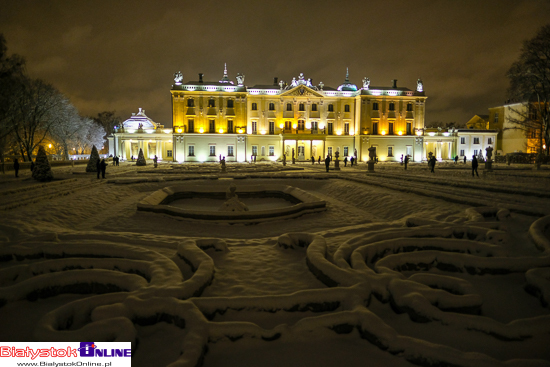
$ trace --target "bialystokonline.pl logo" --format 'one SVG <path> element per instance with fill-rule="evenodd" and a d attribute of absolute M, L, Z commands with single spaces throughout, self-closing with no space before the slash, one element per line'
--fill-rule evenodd
<path fill-rule="evenodd" d="M 91 366 L 114 367 L 131 367 L 131 342 L 100 342 L 96 343 L 92 342 L 31 342 L 27 343 L 23 342 L 16 343 L 4 342 L 0 342 L 0 367 L 25 366 L 61 367 L 70 366 L 80 366 L 84 367 Z"/>

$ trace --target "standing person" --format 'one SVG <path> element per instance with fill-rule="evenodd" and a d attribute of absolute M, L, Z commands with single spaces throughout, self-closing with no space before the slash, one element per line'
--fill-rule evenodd
<path fill-rule="evenodd" d="M 478 178 L 479 177 L 478 170 L 478 161 L 475 155 L 473 155 L 472 162 L 472 177 L 474 177 L 474 171 Z"/>
<path fill-rule="evenodd" d="M 97 179 L 101 178 L 100 177 L 101 169 L 101 160 L 98 158 L 96 165 L 97 175 Z"/>
<path fill-rule="evenodd" d="M 344 159 L 345 168 L 346 166 L 347 168 L 347 163 L 348 161 L 346 156 Z"/>
<path fill-rule="evenodd" d="M 403 165 L 404 161 L 404 157 L 402 153 L 401 158 L 401 165 Z"/>
<path fill-rule="evenodd" d="M 319 166 L 321 163 L 321 155 L 320 157 L 319 155 L 318 160 Z"/>
<path fill-rule="evenodd" d="M 155 154 L 153 161 L 154 161 L 154 167 L 157 168 L 158 162 L 158 158 Z M 220 156 L 220 162 L 221 160 L 221 154 Z"/>
<path fill-rule="evenodd" d="M 329 172 L 330 160 L 330 155 L 327 155 L 326 159 L 325 160 L 326 172 Z"/>
<path fill-rule="evenodd" d="M 314 156 L 311 157 L 312 165 L 314 165 L 315 161 L 315 160 Z"/>
<path fill-rule="evenodd" d="M 466 156 L 467 155 L 465 155 L 463 161 L 465 165 L 466 163 L 466 159 L 467 161 Z"/>
<path fill-rule="evenodd" d="M 458 160 L 458 155 L 456 155 L 454 159 L 455 163 L 456 165 Z"/>
<path fill-rule="evenodd" d="M 15 177 L 18 178 L 19 164 L 17 157 L 15 160 L 14 158 L 14 163 L 13 165 L 15 173 Z"/>
<path fill-rule="evenodd" d="M 102 159 L 99 165 L 100 165 L 101 175 L 102 173 L 102 178 L 105 179 L 106 168 L 107 164 L 105 161 L 105 159 Z M 99 172 L 98 174 L 98 179 L 99 177 Z"/>
<path fill-rule="evenodd" d="M 436 160 L 435 156 L 432 156 L 430 160 L 430 167 L 431 171 L 429 172 L 434 173 L 435 173 L 434 170 L 436 162 Z"/>
<path fill-rule="evenodd" d="M 353 155 L 350 159 L 350 165 L 353 166 L 354 162 L 354 157 Z"/>
<path fill-rule="evenodd" d="M 407 166 L 409 161 L 409 157 L 407 154 L 404 159 L 404 169 L 407 170 Z"/>

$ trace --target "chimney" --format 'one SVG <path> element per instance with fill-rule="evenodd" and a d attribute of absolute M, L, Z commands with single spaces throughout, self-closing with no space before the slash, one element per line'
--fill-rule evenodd
<path fill-rule="evenodd" d="M 204 74 L 203 73 L 199 73 L 199 83 L 203 83 L 203 76 Z"/>
<path fill-rule="evenodd" d="M 278 84 L 278 77 L 274 77 L 274 83 L 273 83 L 276 87 Z"/>
<path fill-rule="evenodd" d="M 397 88 L 397 79 L 393 79 L 392 82 L 392 88 Z"/>

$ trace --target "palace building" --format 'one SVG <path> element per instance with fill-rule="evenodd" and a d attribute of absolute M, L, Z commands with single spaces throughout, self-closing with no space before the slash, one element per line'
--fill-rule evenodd
<path fill-rule="evenodd" d="M 142 148 L 147 159 L 156 155 L 159 159 L 181 162 L 198 162 L 219 161 L 220 157 L 225 157 L 226 161 L 243 162 L 254 158 L 258 161 L 281 161 L 286 154 L 286 160 L 310 161 L 313 156 L 317 160 L 339 153 L 340 158 L 356 156 L 360 161 L 368 161 L 368 148 L 375 147 L 379 161 L 400 161 L 402 155 L 409 155 L 413 161 L 420 161 L 426 157 L 429 138 L 424 131 L 425 107 L 426 97 L 421 79 L 417 81 L 416 89 L 397 87 L 397 80 L 391 81 L 391 85 L 383 87 L 371 86 L 369 78 L 364 78 L 361 87 L 351 83 L 347 71 L 344 82 L 335 89 L 321 83 L 315 85 L 302 74 L 287 82 L 274 78 L 272 84 L 245 86 L 244 75 L 237 74 L 235 82 L 230 81 L 226 67 L 220 81 L 206 81 L 201 73 L 197 80 L 184 82 L 182 73 L 176 72 L 171 90 L 172 110 L 172 126 L 167 128 L 154 122 L 141 110 L 123 123 L 110 137 L 110 153 L 128 159 Z M 453 147 L 441 146 L 436 138 L 429 143 L 442 159 L 446 159 Z"/>

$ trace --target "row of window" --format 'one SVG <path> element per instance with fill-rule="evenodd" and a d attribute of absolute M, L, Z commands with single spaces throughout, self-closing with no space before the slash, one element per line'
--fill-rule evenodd
<path fill-rule="evenodd" d="M 208 108 L 215 108 L 215 99 L 208 99 Z M 187 107 L 195 107 L 194 99 L 187 99 Z M 234 101 L 230 98 L 227 102 L 227 108 L 234 108 Z M 389 106 L 389 111 L 395 111 L 395 103 L 390 101 Z M 275 111 L 275 103 L 269 103 L 268 111 Z M 298 107 L 298 111 L 305 111 L 305 103 L 300 103 Z M 372 109 L 376 111 L 379 110 L 379 103 L 374 101 Z M 287 103 L 286 107 L 286 111 L 293 111 L 292 103 Z M 251 109 L 254 111 L 258 110 L 258 106 L 256 102 L 251 104 Z M 334 112 L 334 105 L 329 103 L 328 108 L 328 112 Z M 413 111 L 413 107 L 412 103 L 408 103 L 406 111 Z M 318 104 L 312 104 L 311 111 L 318 111 Z M 344 107 L 344 112 L 350 112 L 350 105 L 346 104 Z M 498 112 L 495 116 L 495 122 L 498 122 Z"/>
<path fill-rule="evenodd" d="M 227 153 L 226 157 L 234 157 L 234 145 L 227 145 Z M 195 157 L 195 145 L 188 145 L 188 157 Z M 209 156 L 214 157 L 216 156 L 216 145 L 209 145 Z M 271 144 L 268 148 L 269 156 L 275 156 L 275 147 Z M 253 144 L 252 149 L 252 155 L 257 157 L 258 153 L 258 146 Z M 261 150 L 262 156 L 265 156 L 265 147 L 262 145 Z M 171 150 L 170 153 L 171 155 Z"/>
<path fill-rule="evenodd" d="M 389 121 L 388 126 L 388 131 L 383 133 L 390 135 L 394 135 L 395 134 L 394 127 L 394 123 Z M 372 134 L 375 135 L 381 134 L 380 133 L 378 125 L 378 122 L 373 122 L 373 130 Z M 407 122 L 406 127 L 406 135 L 412 135 L 412 124 L 411 122 Z"/>
<path fill-rule="evenodd" d="M 480 144 L 480 138 L 478 137 L 474 137 L 473 140 L 473 144 Z M 466 139 L 465 137 L 461 137 L 460 142 L 462 144 L 466 144 Z M 493 142 L 492 138 L 488 138 L 487 144 L 493 144 Z"/>

